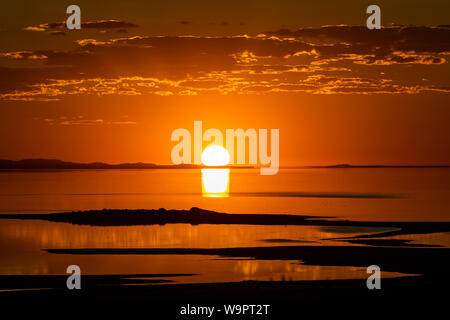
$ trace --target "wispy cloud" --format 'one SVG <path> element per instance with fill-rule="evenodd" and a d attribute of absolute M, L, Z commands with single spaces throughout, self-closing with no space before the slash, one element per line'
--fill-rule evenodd
<path fill-rule="evenodd" d="M 80 125 L 84 126 L 103 125 L 134 125 L 137 123 L 134 121 L 129 121 L 127 116 L 123 116 L 121 120 L 116 120 L 94 119 L 86 119 L 82 116 L 70 117 L 62 116 L 56 119 L 50 118 L 35 118 L 35 120 L 43 121 L 46 124 L 52 126 L 56 125 L 65 126 L 76 126 Z"/>
<path fill-rule="evenodd" d="M 137 24 L 111 19 L 107 20 L 81 22 L 81 29 L 94 29 L 101 30 L 116 29 L 122 32 L 129 28 L 135 28 L 139 27 Z M 60 22 L 49 23 L 45 23 L 35 26 L 27 26 L 23 29 L 27 31 L 47 32 L 52 35 L 62 35 L 66 26 L 65 20 Z"/>

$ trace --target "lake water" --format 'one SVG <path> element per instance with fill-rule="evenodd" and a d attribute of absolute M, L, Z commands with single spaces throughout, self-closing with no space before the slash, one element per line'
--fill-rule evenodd
<path fill-rule="evenodd" d="M 450 221 L 450 169 L 282 169 L 276 176 L 260 176 L 259 170 L 243 169 L 231 169 L 225 192 L 208 194 L 200 170 L 107 170 L 16 172 L 0 172 L 0 213 L 33 213 L 111 208 L 141 209 L 164 208 L 183 209 L 196 207 L 230 213 L 285 213 L 324 216 L 363 221 Z M 42 249 L 59 248 L 211 248 L 301 245 L 315 246 L 326 245 L 357 245 L 325 239 L 385 231 L 381 228 L 366 228 L 303 226 L 188 225 L 178 224 L 147 226 L 102 227 L 81 226 L 35 220 L 0 220 L 0 274 L 64 274 L 68 265 L 77 263 L 85 274 L 193 273 L 197 276 L 173 278 L 175 282 L 217 282 L 251 280 L 307 280 L 361 278 L 368 277 L 364 268 L 315 266 L 305 265 L 298 261 L 227 259 L 216 256 L 178 255 L 84 255 L 50 254 Z M 450 242 L 449 232 L 430 235 L 415 235 L 396 237 L 417 243 L 449 246 Z M 383 277 L 400 275 L 386 272 Z M 284 242 L 278 239 L 289 239 L 297 242 Z"/>
<path fill-rule="evenodd" d="M 24 172 L 0 172 L 0 213 L 23 213 L 112 208 L 121 209 L 161 208 L 184 209 L 195 206 L 206 209 L 232 213 L 285 213 L 324 216 L 335 216 L 343 219 L 377 221 L 450 221 L 450 169 L 433 168 L 429 169 L 286 169 L 273 176 L 260 176 L 259 170 L 231 169 L 229 181 L 229 193 L 227 197 L 207 197 L 202 191 L 202 178 L 200 170 L 99 170 Z M 289 194 L 299 192 L 300 196 Z M 373 195 L 380 195 L 383 197 L 369 197 Z"/>

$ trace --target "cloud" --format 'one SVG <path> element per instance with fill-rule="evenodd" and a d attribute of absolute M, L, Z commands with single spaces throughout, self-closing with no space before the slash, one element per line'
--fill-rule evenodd
<path fill-rule="evenodd" d="M 39 27 L 33 26 L 28 26 L 24 28 L 24 30 L 29 31 L 39 31 L 37 32 L 45 31 L 48 29 L 44 27 L 41 27 L 37 26 Z"/>
<path fill-rule="evenodd" d="M 450 29 L 439 27 L 389 27 L 374 31 L 363 27 L 335 26 L 325 26 L 318 28 L 306 28 L 295 31 L 282 30 L 251 36 L 246 35 L 213 37 L 209 36 L 134 36 L 106 40 L 90 39 L 77 40 L 76 45 L 72 50 L 62 51 L 21 51 L 0 53 L 4 59 L 25 60 L 35 64 L 35 68 L 2 68 L 6 80 L 0 81 L 0 98 L 9 100 L 58 99 L 65 96 L 94 94 L 99 95 L 194 95 L 213 92 L 223 94 L 268 94 L 278 92 L 325 94 L 341 93 L 350 94 L 412 94 L 427 91 L 448 93 L 448 81 L 444 80 L 449 71 L 448 56 L 450 52 Z M 428 81 L 423 85 L 424 71 Z"/>
<path fill-rule="evenodd" d="M 59 35 L 62 35 L 63 36 L 67 34 L 63 31 L 59 30 L 55 30 L 53 31 L 49 31 L 48 34 L 53 35 L 57 35 L 55 36 Z"/>
<path fill-rule="evenodd" d="M 45 55 L 45 51 L 15 51 L 17 52 L 12 52 L 0 53 L 0 56 L 18 60 L 41 60 L 49 58 Z"/>
<path fill-rule="evenodd" d="M 126 115 L 121 118 L 123 119 L 117 120 L 93 119 L 84 119 L 84 116 L 69 117 L 65 116 L 62 116 L 56 119 L 46 118 L 35 118 L 35 120 L 39 120 L 44 122 L 46 124 L 52 126 L 58 125 L 63 126 L 77 126 L 81 125 L 85 126 L 104 125 L 134 125 L 138 122 L 128 120 Z"/>
<path fill-rule="evenodd" d="M 437 64 L 443 64 L 448 61 L 443 57 L 424 54 L 417 54 L 413 52 L 392 52 L 381 57 L 374 54 L 363 55 L 351 54 L 343 54 L 341 58 L 351 60 L 358 64 L 371 65 L 382 65 L 405 64 L 422 64 L 426 65 Z"/>
<path fill-rule="evenodd" d="M 364 26 L 325 26 L 320 28 L 306 28 L 295 31 L 284 29 L 272 32 L 267 32 L 268 35 L 276 36 L 282 38 L 288 38 L 300 40 L 315 44 L 346 44 L 354 47 L 359 46 L 373 49 L 393 51 L 437 52 L 450 51 L 450 30 L 446 27 L 434 27 L 400 26 L 384 27 L 374 32 L 368 29 Z"/>
<path fill-rule="evenodd" d="M 95 29 L 100 30 L 117 29 L 117 32 L 127 32 L 126 28 L 135 28 L 139 27 L 137 24 L 111 19 L 107 20 L 91 21 L 81 23 L 81 29 Z M 47 32 L 52 35 L 63 35 L 61 29 L 66 29 L 66 21 L 61 21 L 63 22 L 45 23 L 41 24 L 37 26 L 28 26 L 23 29 L 27 31 Z"/>

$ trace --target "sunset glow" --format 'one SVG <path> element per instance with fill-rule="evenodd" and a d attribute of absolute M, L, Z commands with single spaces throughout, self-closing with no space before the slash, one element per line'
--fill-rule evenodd
<path fill-rule="evenodd" d="M 4 0 L 0 29 L 0 301 L 12 310 L 1 314 L 17 316 L 23 310 L 61 318 L 60 305 L 90 318 L 123 309 L 128 318 L 137 313 L 151 319 L 292 319 L 305 315 L 353 318 L 376 312 L 384 320 L 396 310 L 402 318 L 414 318 L 421 307 L 428 318 L 448 312 L 449 262 L 450 246 L 450 0 L 379 0 L 375 2 L 349 0 L 179 1 L 105 1 Z"/>

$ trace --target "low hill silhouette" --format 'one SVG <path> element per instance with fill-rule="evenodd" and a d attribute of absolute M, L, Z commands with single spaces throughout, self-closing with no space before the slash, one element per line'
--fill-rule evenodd
<path fill-rule="evenodd" d="M 110 164 L 101 162 L 83 163 L 70 162 L 54 159 L 25 159 L 20 161 L 8 160 L 0 160 L 0 169 L 17 169 L 21 170 L 34 169 L 38 170 L 41 169 L 144 169 L 167 168 L 176 168 L 180 167 L 187 168 L 191 167 L 193 168 L 198 167 L 193 165 L 158 165 L 151 163 L 144 163 L 140 162 L 136 163 L 132 163 Z"/>

